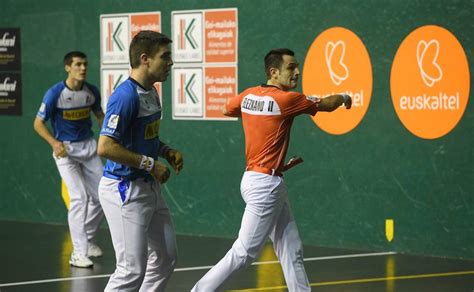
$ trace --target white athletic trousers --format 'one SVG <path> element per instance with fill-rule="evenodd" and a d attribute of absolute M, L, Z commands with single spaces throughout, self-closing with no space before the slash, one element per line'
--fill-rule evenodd
<path fill-rule="evenodd" d="M 177 259 L 175 231 L 171 219 L 170 213 L 161 192 L 159 183 L 154 180 L 146 182 L 142 179 L 133 180 L 127 185 L 126 181 L 119 181 L 102 176 L 99 186 L 99 196 L 109 227 L 116 256 L 116 268 L 104 291 L 142 291 L 150 292 L 165 291 L 165 287 L 174 269 Z"/>
<path fill-rule="evenodd" d="M 91 138 L 86 140 L 77 142 L 63 142 L 67 153 L 66 157 L 57 157 L 53 156 L 60 174 L 68 190 L 70 201 L 70 206 L 68 212 L 68 222 L 73 245 L 74 253 L 87 255 L 88 246 L 88 242 L 94 238 L 104 216 L 98 197 L 98 187 L 100 179 L 102 175 L 103 167 L 102 163 L 96 152 L 97 145 L 95 139 Z"/>
<path fill-rule="evenodd" d="M 267 238 L 273 241 L 274 250 L 280 262 L 289 291 L 311 291 L 303 263 L 303 256 L 302 245 L 294 218 L 288 200 L 286 187 L 282 178 L 251 171 L 246 171 L 243 176 L 241 183 L 241 193 L 246 205 L 238 237 L 229 251 L 213 268 L 200 279 L 193 288 L 192 292 L 207 292 L 220 291 L 226 280 L 238 271 L 243 269 L 251 264 L 261 252 Z"/>

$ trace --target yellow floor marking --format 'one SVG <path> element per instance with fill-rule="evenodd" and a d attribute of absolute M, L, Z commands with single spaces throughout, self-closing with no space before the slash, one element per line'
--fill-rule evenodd
<path fill-rule="evenodd" d="M 393 280 L 421 279 L 424 278 L 447 277 L 453 276 L 468 275 L 474 275 L 474 270 L 470 271 L 465 271 L 453 272 L 441 273 L 425 274 L 411 275 L 401 276 L 387 277 L 375 278 L 359 279 L 345 280 L 325 282 L 315 283 L 310 283 L 310 286 L 314 287 L 319 286 L 339 285 L 350 284 L 362 283 L 379 282 Z M 288 288 L 285 286 L 276 286 L 272 287 L 264 287 L 247 289 L 229 290 L 227 291 L 265 291 Z"/>

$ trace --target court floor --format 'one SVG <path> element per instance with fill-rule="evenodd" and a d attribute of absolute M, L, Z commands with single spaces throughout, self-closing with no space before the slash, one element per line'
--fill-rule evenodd
<path fill-rule="evenodd" d="M 474 261 L 404 255 L 388 252 L 361 251 L 305 246 L 305 266 L 313 291 L 327 292 L 340 291 L 409 292 L 413 291 L 448 292 L 474 292 Z M 93 259 L 96 265 L 91 269 L 72 268 L 68 263 L 72 247 L 67 226 L 9 221 L 0 221 L 0 292 L 20 292 L 31 291 L 54 292 L 58 291 L 87 292 L 103 291 L 109 277 L 115 266 L 114 254 L 107 229 L 100 230 L 98 242 L 105 252 L 104 257 Z M 178 236 L 179 263 L 167 287 L 167 291 L 189 291 L 196 281 L 225 254 L 232 244 L 234 240 L 217 238 Z M 237 275 L 226 284 L 225 291 L 287 291 L 281 270 L 269 243 L 263 251 L 257 263 Z"/>

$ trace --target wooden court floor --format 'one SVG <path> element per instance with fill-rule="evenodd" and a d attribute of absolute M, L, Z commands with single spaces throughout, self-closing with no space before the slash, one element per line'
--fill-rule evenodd
<path fill-rule="evenodd" d="M 382 252 L 347 250 L 305 246 L 305 266 L 313 291 L 328 292 L 341 291 L 408 292 L 474 292 L 474 261 L 405 255 L 388 252 Z M 88 292 L 103 291 L 108 279 L 115 266 L 114 254 L 107 229 L 101 230 L 97 241 L 105 253 L 103 257 L 94 260 L 95 264 L 92 269 L 82 269 L 69 266 L 68 261 L 71 251 L 71 241 L 66 226 L 8 221 L 0 221 L 0 292 L 21 292 L 30 291 L 53 292 Z M 228 239 L 182 236 L 178 236 L 179 263 L 167 287 L 167 291 L 189 291 L 196 281 L 227 252 L 233 241 Z M 238 274 L 227 283 L 225 291 L 287 291 L 280 266 L 275 260 L 271 245 L 267 245 L 256 264 Z"/>

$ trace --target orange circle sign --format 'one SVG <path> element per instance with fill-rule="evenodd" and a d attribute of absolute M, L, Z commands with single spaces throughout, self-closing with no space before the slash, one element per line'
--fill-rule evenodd
<path fill-rule="evenodd" d="M 370 102 L 372 91 L 372 68 L 369 55 L 364 45 L 357 35 L 347 29 L 340 27 L 335 27 L 322 32 L 313 42 L 305 58 L 302 76 L 302 84 L 304 93 L 309 96 L 323 97 L 339 93 L 347 93 L 353 98 L 352 108 L 348 110 L 339 109 L 331 113 L 319 112 L 313 117 L 313 121 L 323 130 L 331 134 L 339 135 L 349 132 L 359 124 L 367 111 Z"/>
<path fill-rule="evenodd" d="M 428 25 L 416 29 L 403 40 L 395 56 L 392 66 L 390 78 L 392 101 L 397 114 L 402 123 L 412 134 L 425 139 L 435 139 L 443 136 L 450 132 L 457 124 L 461 118 L 467 105 L 469 95 L 470 77 L 467 59 L 462 46 L 453 34 L 444 28 L 433 25 Z"/>

